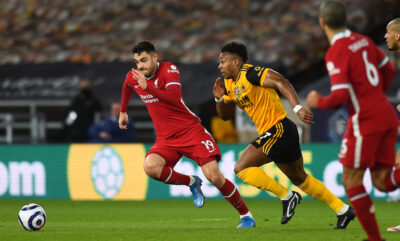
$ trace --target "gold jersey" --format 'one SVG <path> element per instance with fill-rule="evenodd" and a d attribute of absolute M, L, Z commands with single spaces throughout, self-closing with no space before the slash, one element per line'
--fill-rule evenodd
<path fill-rule="evenodd" d="M 236 80 L 228 79 L 224 79 L 225 86 L 226 90 L 225 99 L 234 101 L 238 106 L 245 111 L 257 127 L 258 134 L 261 135 L 287 116 L 287 114 L 279 97 L 275 89 L 262 87 L 265 77 L 270 68 L 262 67 L 256 67 L 250 64 L 244 64 Z"/>

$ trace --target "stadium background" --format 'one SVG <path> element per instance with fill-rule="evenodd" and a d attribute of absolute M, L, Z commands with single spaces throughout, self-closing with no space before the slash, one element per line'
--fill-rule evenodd
<path fill-rule="evenodd" d="M 131 101 L 128 112 L 136 124 L 136 144 L 117 145 L 78 144 L 53 141 L 48 137 L 62 128 L 67 107 L 77 91 L 80 79 L 90 79 L 94 87 L 94 93 L 102 102 L 104 106 L 115 100 L 119 101 L 122 82 L 127 71 L 133 66 L 130 50 L 135 43 L 145 39 L 154 42 L 162 60 L 175 62 L 180 69 L 185 101 L 202 120 L 203 124 L 211 131 L 211 120 L 216 115 L 212 92 L 213 82 L 218 75 L 217 62 L 220 47 L 229 40 L 243 41 L 248 46 L 250 62 L 266 65 L 284 74 L 292 83 L 303 102 L 309 89 L 316 88 L 325 94 L 329 92 L 329 80 L 323 63 L 324 53 L 329 45 L 318 24 L 318 8 L 320 1 L 313 0 L 299 1 L 217 1 L 213 0 L 184 2 L 143 0 L 120 1 L 92 0 L 8 0 L 0 3 L 0 198 L 70 198 L 74 200 L 123 199 L 136 200 L 174 198 L 186 198 L 190 195 L 183 189 L 158 183 L 144 176 L 141 166 L 144 154 L 155 139 L 153 127 L 144 107 L 137 97 Z M 337 153 L 346 115 L 345 110 L 329 111 L 315 111 L 317 124 L 311 127 L 303 126 L 288 108 L 289 116 L 299 125 L 307 169 L 320 179 L 339 196 L 345 198 L 344 190 L 340 183 L 340 166 L 337 162 Z M 396 68 L 400 70 L 400 57 L 387 51 L 384 36 L 387 22 L 400 14 L 400 2 L 395 0 L 354 1 L 346 0 L 350 29 L 367 34 L 388 54 Z M 235 144 L 220 143 L 224 158 L 220 165 L 225 174 L 237 184 L 246 198 L 275 198 L 266 193 L 261 193 L 235 179 L 232 168 L 237 156 L 254 134 L 254 127 L 238 112 L 235 119 L 240 140 Z M 399 102 L 400 91 L 400 75 L 396 74 L 388 94 L 394 106 Z M 184 159 L 177 167 L 189 173 L 199 173 L 199 169 L 189 160 Z M 267 166 L 265 170 L 284 183 L 291 185 L 274 166 Z M 388 194 L 382 194 L 371 188 L 370 192 L 376 200 L 398 195 L 398 191 Z M 87 196 L 80 196 L 77 190 L 84 181 L 88 186 Z M 211 198 L 216 197 L 215 190 L 206 185 L 206 195 Z M 111 190 L 106 189 L 108 184 L 112 186 Z"/>

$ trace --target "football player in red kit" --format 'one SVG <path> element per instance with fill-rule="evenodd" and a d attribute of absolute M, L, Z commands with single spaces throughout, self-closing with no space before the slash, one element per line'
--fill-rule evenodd
<path fill-rule="evenodd" d="M 237 228 L 248 228 L 255 227 L 255 221 L 238 191 L 232 182 L 225 178 L 220 171 L 217 163 L 221 157 L 219 148 L 210 134 L 201 124 L 199 119 L 184 103 L 181 90 L 180 75 L 178 68 L 170 62 L 158 62 L 158 57 L 154 45 L 146 40 L 135 45 L 132 52 L 137 68 L 128 72 L 122 89 L 122 96 L 119 123 L 120 129 L 125 129 L 128 121 L 127 106 L 134 90 L 145 104 L 153 121 L 157 137 L 156 141 L 146 155 L 144 163 L 144 170 L 147 175 L 166 184 L 185 185 L 189 187 L 193 195 L 194 204 L 199 208 L 204 205 L 204 197 L 200 187 L 202 182 L 198 176 L 190 176 L 175 171 L 174 167 L 183 155 L 193 159 L 202 169 L 205 176 L 238 211 L 241 219 Z"/>
<path fill-rule="evenodd" d="M 375 211 L 372 201 L 363 184 L 363 179 L 366 169 L 370 168 L 372 183 L 378 190 L 386 192 L 396 190 L 400 184 L 400 169 L 393 169 L 395 162 L 395 146 L 397 135 L 398 120 L 393 107 L 384 94 L 395 74 L 395 69 L 388 59 L 368 37 L 352 32 L 346 28 L 346 15 L 344 6 L 340 1 L 329 0 L 322 3 L 320 7 L 320 24 L 331 45 L 325 57 L 326 66 L 331 80 L 331 93 L 325 98 L 314 90 L 309 93 L 307 101 L 310 108 L 332 109 L 347 104 L 349 111 L 349 117 L 338 158 L 343 165 L 343 173 L 342 180 L 357 217 L 367 234 L 370 241 L 382 240 L 375 216 Z"/>

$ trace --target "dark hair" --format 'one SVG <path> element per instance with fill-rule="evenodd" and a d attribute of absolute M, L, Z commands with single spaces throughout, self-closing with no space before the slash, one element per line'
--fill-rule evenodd
<path fill-rule="evenodd" d="M 156 51 L 154 46 L 151 42 L 147 41 L 142 41 L 138 43 L 132 48 L 132 54 L 136 54 L 135 53 L 139 54 L 144 51 L 148 53 L 152 52 L 155 53 Z"/>
<path fill-rule="evenodd" d="M 242 62 L 247 62 L 248 58 L 247 48 L 244 44 L 237 42 L 232 41 L 224 45 L 221 49 L 221 53 L 226 52 L 232 53 L 237 55 L 244 61 Z"/>
<path fill-rule="evenodd" d="M 323 18 L 328 26 L 333 29 L 339 29 L 337 28 L 345 27 L 346 23 L 346 12 L 344 4 L 339 1 L 335 0 L 328 0 L 323 2 L 320 6 L 320 17 Z"/>

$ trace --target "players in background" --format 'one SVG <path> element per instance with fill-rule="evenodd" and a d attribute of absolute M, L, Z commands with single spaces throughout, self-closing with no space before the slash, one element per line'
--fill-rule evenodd
<path fill-rule="evenodd" d="M 176 172 L 173 168 L 183 155 L 192 159 L 200 165 L 205 176 L 238 211 L 241 219 L 237 228 L 248 228 L 255 227 L 255 221 L 238 191 L 232 182 L 225 178 L 219 169 L 217 161 L 221 158 L 220 151 L 214 140 L 207 130 L 201 125 L 200 120 L 193 112 L 188 109 L 183 100 L 180 81 L 180 74 L 178 68 L 170 62 L 158 62 L 158 57 L 154 45 L 146 40 L 135 45 L 132 52 L 137 68 L 128 72 L 122 89 L 122 96 L 119 123 L 120 129 L 126 129 L 128 118 L 126 111 L 131 96 L 134 90 L 145 104 L 153 121 L 158 139 L 146 155 L 144 162 L 144 170 L 147 175 L 157 180 L 168 184 L 189 186 L 192 193 L 195 205 L 200 208 L 204 205 L 204 198 L 201 188 L 202 180 L 197 176 L 191 176 Z"/>
<path fill-rule="evenodd" d="M 309 93 L 307 101 L 310 108 L 335 109 L 347 103 L 349 111 L 349 118 L 339 154 L 339 159 L 343 166 L 343 173 L 342 180 L 349 198 L 357 216 L 370 241 L 382 240 L 375 216 L 375 210 L 371 199 L 363 184 L 364 172 L 369 168 L 373 185 L 380 191 L 387 192 L 396 190 L 400 183 L 400 169 L 393 169 L 395 162 L 395 145 L 397 137 L 398 120 L 395 112 L 385 93 L 395 74 L 395 70 L 388 58 L 368 37 L 352 32 L 346 28 L 346 14 L 345 7 L 341 2 L 329 0 L 321 3 L 319 22 L 331 45 L 325 57 L 326 65 L 331 81 L 331 93 L 325 98 L 314 90 Z"/>
<path fill-rule="evenodd" d="M 394 50 L 392 51 L 400 52 L 400 18 L 396 18 L 388 23 L 386 30 L 387 30 L 385 37 L 389 50 Z M 400 150 L 398 150 L 396 156 L 396 162 L 395 164 L 396 168 L 400 168 Z M 391 231 L 400 231 L 400 225 L 394 227 L 390 227 L 386 230 Z M 396 201 L 400 200 L 400 196 L 394 198 L 390 200 L 392 201 Z M 400 111 L 400 103 L 397 107 L 397 110 Z"/>
<path fill-rule="evenodd" d="M 352 208 L 345 204 L 328 190 L 323 183 L 306 173 L 303 167 L 303 160 L 299 142 L 299 137 L 296 125 L 287 118 L 287 114 L 276 91 L 279 90 L 288 100 L 300 119 L 307 124 L 313 124 L 313 114 L 307 109 L 301 106 L 296 93 L 289 81 L 280 74 L 273 70 L 263 66 L 254 66 L 246 63 L 247 59 L 247 49 L 245 45 L 237 42 L 230 42 L 223 46 L 219 58 L 219 68 L 224 78 L 224 83 L 217 77 L 213 91 L 217 105 L 217 111 L 223 120 L 227 120 L 233 116 L 236 104 L 247 113 L 257 127 L 259 136 L 243 151 L 235 165 L 234 170 L 238 177 L 247 183 L 260 189 L 269 191 L 281 198 L 283 206 L 282 224 L 286 224 L 293 216 L 296 205 L 300 203 L 301 197 L 299 193 L 289 190 L 277 182 L 263 171 L 260 166 L 273 161 L 278 167 L 291 181 L 295 185 L 314 198 L 328 204 L 337 214 L 338 220 L 336 229 L 345 229 L 350 221 L 354 219 L 355 215 Z"/>

